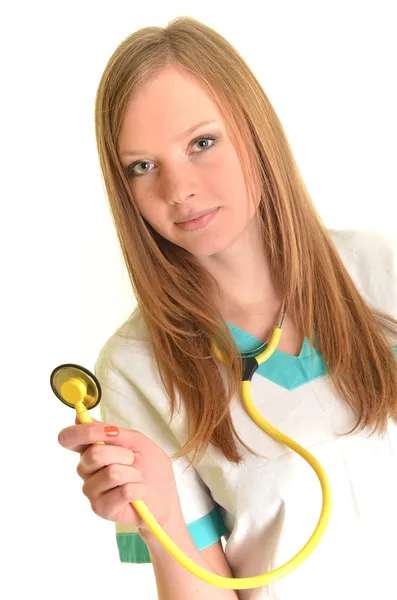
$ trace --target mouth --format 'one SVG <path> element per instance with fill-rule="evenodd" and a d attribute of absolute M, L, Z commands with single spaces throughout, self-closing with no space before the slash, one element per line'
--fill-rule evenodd
<path fill-rule="evenodd" d="M 175 224 L 179 224 L 189 222 L 197 219 L 207 215 L 211 213 L 217 209 L 210 209 L 208 210 L 202 211 L 191 214 L 188 218 L 175 222 Z"/>
<path fill-rule="evenodd" d="M 196 218 L 191 218 L 190 220 L 182 222 L 174 222 L 177 227 L 186 231 L 191 231 L 203 228 L 211 222 L 212 222 L 220 210 L 220 206 L 210 211 L 206 211 L 202 213 L 196 213 Z"/>

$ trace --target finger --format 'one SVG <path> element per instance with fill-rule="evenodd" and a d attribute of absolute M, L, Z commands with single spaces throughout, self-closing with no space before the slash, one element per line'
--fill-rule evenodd
<path fill-rule="evenodd" d="M 83 492 L 91 501 L 114 488 L 129 483 L 142 483 L 142 477 L 141 472 L 134 467 L 116 464 L 112 464 L 95 473 L 85 481 L 82 487 Z"/>
<path fill-rule="evenodd" d="M 120 428 L 115 431 L 109 431 L 108 428 L 114 429 L 113 426 L 100 422 L 94 422 L 92 423 L 75 425 L 64 428 L 58 435 L 58 442 L 67 449 L 77 452 L 84 452 L 88 445 L 101 441 L 108 444 L 134 448 L 132 447 L 141 440 L 143 434 L 134 430 Z"/>
<path fill-rule="evenodd" d="M 96 434 L 92 427 L 97 425 L 93 423 L 91 424 L 77 424 L 73 426 L 69 426 L 60 431 L 58 435 L 58 443 L 65 448 L 75 452 L 82 453 L 86 450 L 88 446 L 96 442 L 101 435 Z"/>
<path fill-rule="evenodd" d="M 114 463 L 129 466 L 133 465 L 135 458 L 135 456 L 132 450 L 120 446 L 104 445 L 89 445 L 82 454 L 80 461 L 77 468 L 77 472 L 82 478 L 86 478 L 104 467 Z"/>
<path fill-rule="evenodd" d="M 143 498 L 147 490 L 146 486 L 144 484 L 136 483 L 129 483 L 111 490 L 90 501 L 92 510 L 99 516 L 110 521 L 117 521 L 119 515 L 129 507 L 136 520 L 137 524 L 141 522 L 141 518 L 130 503 L 136 500 Z"/>

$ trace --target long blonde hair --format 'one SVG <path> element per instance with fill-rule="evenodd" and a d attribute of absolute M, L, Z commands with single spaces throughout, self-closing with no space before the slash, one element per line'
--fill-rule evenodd
<path fill-rule="evenodd" d="M 140 214 L 134 202 L 126 174 L 117 154 L 117 143 L 127 103 L 138 87 L 170 64 L 184 69 L 206 84 L 209 92 L 220 109 L 237 151 L 244 144 L 260 177 L 262 192 L 258 213 L 261 221 L 263 240 L 269 258 L 272 275 L 280 290 L 293 321 L 324 358 L 331 384 L 357 416 L 357 424 L 346 435 L 370 425 L 374 431 L 385 432 L 389 416 L 397 419 L 397 368 L 385 331 L 397 336 L 397 321 L 368 305 L 358 292 L 313 204 L 300 175 L 282 126 L 261 86 L 240 55 L 222 36 L 207 26 L 189 17 L 177 17 L 165 27 L 146 27 L 135 32 L 122 41 L 109 60 L 98 87 L 95 110 L 95 126 L 100 165 L 118 237 L 138 305 L 148 329 L 161 378 L 171 402 L 171 420 L 174 414 L 177 390 L 186 408 L 188 441 L 173 458 L 193 453 L 193 460 L 200 458 L 211 442 L 229 461 L 238 464 L 243 460 L 235 441 L 257 456 L 236 433 L 230 414 L 230 399 L 240 390 L 241 359 L 234 339 L 214 300 L 215 281 L 200 265 L 193 255 L 159 235 Z M 212 339 L 219 340 L 226 358 L 227 387 L 211 350 Z M 239 154 L 248 186 L 252 184 L 252 173 L 248 162 Z"/>

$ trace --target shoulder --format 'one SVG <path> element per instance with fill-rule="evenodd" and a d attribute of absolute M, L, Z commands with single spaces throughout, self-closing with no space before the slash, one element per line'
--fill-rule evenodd
<path fill-rule="evenodd" d="M 364 299 L 374 307 L 383 311 L 396 318 L 397 314 L 397 236 L 374 231 L 342 230 L 329 230 L 328 232 L 346 268 Z"/>
<path fill-rule="evenodd" d="M 331 230 L 327 230 L 332 239 L 335 246 L 348 262 L 355 262 L 373 268 L 378 268 L 382 270 L 387 270 L 396 277 L 397 245 L 397 235 L 395 236 L 381 232 L 376 231 L 354 230 Z"/>
<path fill-rule="evenodd" d="M 102 394 L 100 405 L 102 421 L 124 427 L 137 429 L 153 438 L 162 439 L 168 435 L 164 424 L 170 415 L 170 403 L 162 384 L 149 333 L 138 307 L 106 341 L 99 352 L 95 364 L 94 372 L 101 386 Z"/>
<path fill-rule="evenodd" d="M 99 351 L 95 366 L 95 371 L 99 376 L 109 370 L 122 370 L 126 371 L 132 364 L 137 365 L 146 358 L 152 356 L 152 346 L 148 330 L 138 306 L 124 322 L 123 322 L 105 342 Z M 133 361 L 130 360 L 134 357 Z"/>

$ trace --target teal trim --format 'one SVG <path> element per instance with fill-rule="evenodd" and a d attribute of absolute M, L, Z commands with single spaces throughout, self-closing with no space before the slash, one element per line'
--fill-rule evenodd
<path fill-rule="evenodd" d="M 325 363 L 320 353 L 313 347 L 313 356 L 311 356 L 311 347 L 308 338 L 305 336 L 299 356 L 294 356 L 277 349 L 270 358 L 259 366 L 257 373 L 281 387 L 288 390 L 292 390 L 327 374 Z M 258 338 L 233 324 L 228 322 L 228 325 L 240 351 L 243 352 L 251 351 L 261 345 L 262 341 Z"/>
<path fill-rule="evenodd" d="M 215 543 L 223 536 L 227 535 L 228 531 L 221 515 L 219 505 L 216 505 L 212 511 L 201 518 L 191 523 L 187 524 L 187 528 L 197 548 L 201 550 Z M 116 533 L 116 537 L 119 553 L 120 561 L 130 563 L 151 563 L 151 557 L 148 548 L 146 544 L 138 533 Z"/>
<path fill-rule="evenodd" d="M 277 349 L 270 358 L 259 366 L 257 373 L 283 388 L 290 391 L 326 375 L 327 371 L 324 359 L 315 347 L 311 347 L 308 338 L 305 336 L 299 356 L 294 356 Z M 238 347 L 241 352 L 249 352 L 261 345 L 262 340 L 231 323 L 227 322 L 229 328 Z M 397 358 L 397 345 L 392 348 Z M 311 358 L 311 348 L 314 352 Z"/>
<path fill-rule="evenodd" d="M 120 560 L 121 562 L 132 563 L 151 563 L 151 558 L 147 546 L 139 534 L 140 533 L 116 533 L 116 537 Z"/>

